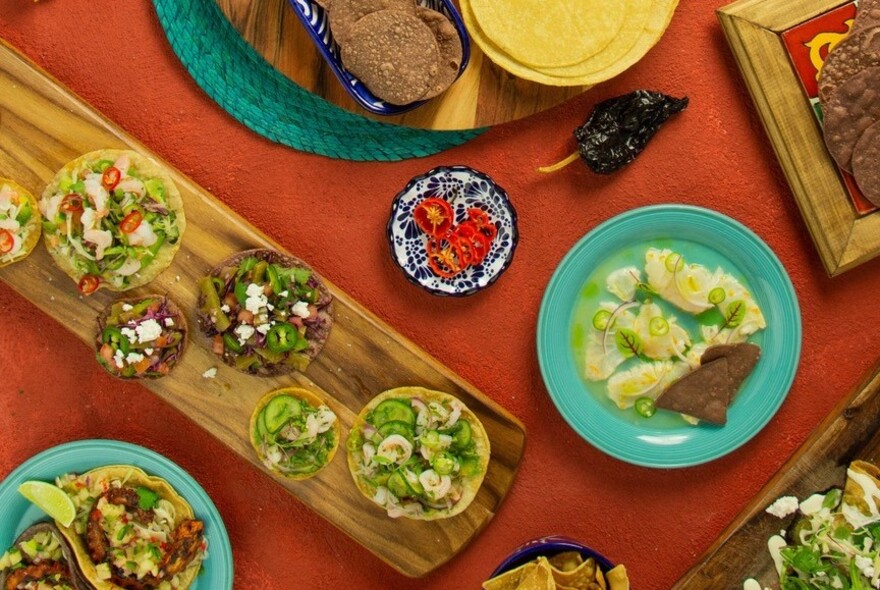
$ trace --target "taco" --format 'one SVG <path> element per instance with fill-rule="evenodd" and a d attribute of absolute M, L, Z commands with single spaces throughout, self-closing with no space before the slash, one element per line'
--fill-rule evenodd
<path fill-rule="evenodd" d="M 260 376 L 275 376 L 296 370 L 303 371 L 322 349 L 329 335 L 332 323 L 332 295 L 314 271 L 299 259 L 269 249 L 255 249 L 242 252 L 227 259 L 199 282 L 199 325 L 202 332 L 212 340 L 212 350 L 227 364 L 243 372 Z"/>
<path fill-rule="evenodd" d="M 59 171 L 43 193 L 40 203 L 47 248 L 58 266 L 76 282 L 81 292 L 88 295 L 100 288 L 116 291 L 124 291 L 147 284 L 169 266 L 180 245 L 185 228 L 185 218 L 180 193 L 168 173 L 154 161 L 131 151 L 107 149 L 86 154 L 67 164 Z"/>
<path fill-rule="evenodd" d="M 390 518 L 404 517 L 416 520 L 434 520 L 452 517 L 464 511 L 474 499 L 486 474 L 490 456 L 490 441 L 481 421 L 460 401 L 451 395 L 418 387 L 403 387 L 381 393 L 366 405 L 353 424 L 347 445 L 348 463 L 354 482 L 363 495 L 386 510 Z"/>
<path fill-rule="evenodd" d="M 40 238 L 42 226 L 37 202 L 33 195 L 19 185 L 8 179 L 0 178 L 0 268 L 25 258 L 33 250 Z"/>
<path fill-rule="evenodd" d="M 97 360 L 108 373 L 121 379 L 158 378 L 167 375 L 180 359 L 186 344 L 187 328 L 186 319 L 179 309 L 168 297 L 159 295 L 147 296 L 117 300 L 105 309 L 98 318 L 95 342 Z"/>
<path fill-rule="evenodd" d="M 270 392 L 258 402 L 251 419 L 249 431 L 251 443 L 260 459 L 268 469 L 295 480 L 307 479 L 314 476 L 332 461 L 336 453 L 340 436 L 339 422 L 335 413 L 315 394 L 305 389 L 289 387 Z"/>
<path fill-rule="evenodd" d="M 880 468 L 871 463 L 857 460 L 851 463 L 847 471 L 847 477 L 841 505 L 841 512 L 853 528 L 859 528 L 880 521 Z"/>
<path fill-rule="evenodd" d="M 82 578 L 70 546 L 57 528 L 52 523 L 44 522 L 33 525 L 25 530 L 13 543 L 12 547 L 0 556 L 0 590 L 92 590 L 92 586 Z"/>
<path fill-rule="evenodd" d="M 199 571 L 207 549 L 203 523 L 195 519 L 191 506 L 163 479 L 148 475 L 136 467 L 120 465 L 97 468 L 80 476 L 64 474 L 55 483 L 70 496 L 77 510 L 77 516 L 70 527 L 58 527 L 71 546 L 84 578 L 97 590 L 184 590 L 191 585 Z"/>

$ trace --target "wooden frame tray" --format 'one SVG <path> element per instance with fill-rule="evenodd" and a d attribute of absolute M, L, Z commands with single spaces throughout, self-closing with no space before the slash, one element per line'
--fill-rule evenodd
<path fill-rule="evenodd" d="M 333 524 L 404 575 L 423 576 L 449 560 L 485 527 L 510 489 L 524 451 L 525 427 L 494 402 L 324 279 L 335 298 L 335 322 L 326 346 L 304 375 L 266 379 L 244 375 L 223 364 L 204 346 L 191 346 L 170 376 L 143 384 L 193 420 Z M 317 391 L 340 417 L 345 438 L 352 421 L 366 402 L 381 391 L 403 385 L 419 385 L 453 393 L 479 416 L 489 435 L 493 450 L 487 476 L 473 504 L 463 514 L 447 520 L 428 522 L 393 520 L 360 494 L 350 478 L 343 449 L 327 469 L 311 480 L 296 483 L 271 474 L 264 468 L 250 447 L 247 432 L 250 416 L 258 399 L 272 389 L 297 383 Z M 161 160 L 4 42 L 0 44 L 0 176 L 11 177 L 37 195 L 63 164 L 79 155 L 100 148 L 129 148 Z M 134 293 L 166 292 L 184 309 L 192 329 L 196 331 L 197 280 L 231 253 L 254 247 L 281 248 L 185 176 L 165 163 L 183 195 L 188 222 L 182 245 L 171 267 L 152 283 Z M 0 279 L 92 346 L 96 316 L 116 296 L 103 290 L 88 298 L 79 295 L 73 282 L 53 264 L 43 244 L 25 260 L 0 270 Z M 202 372 L 211 367 L 219 367 L 216 379 L 203 379 Z"/>
<path fill-rule="evenodd" d="M 813 107 L 804 91 L 783 40 L 783 33 L 833 9 L 851 3 L 853 0 L 741 0 L 719 10 L 718 17 L 794 195 L 828 273 L 834 276 L 880 255 L 880 211 L 861 215 L 850 197 L 845 181 L 826 149 Z"/>

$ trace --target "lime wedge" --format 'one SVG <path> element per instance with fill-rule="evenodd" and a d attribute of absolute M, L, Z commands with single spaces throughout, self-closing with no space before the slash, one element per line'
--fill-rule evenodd
<path fill-rule="evenodd" d="M 18 491 L 27 499 L 63 526 L 67 527 L 71 525 L 76 515 L 75 507 L 71 499 L 63 490 L 52 484 L 40 481 L 26 481 L 19 486 Z"/>

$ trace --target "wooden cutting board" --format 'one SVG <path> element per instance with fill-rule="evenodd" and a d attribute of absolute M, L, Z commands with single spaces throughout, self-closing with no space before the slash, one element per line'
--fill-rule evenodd
<path fill-rule="evenodd" d="M 741 589 L 744 580 L 754 576 L 765 587 L 778 589 L 778 577 L 767 547 L 768 538 L 790 525 L 793 516 L 783 521 L 764 512 L 765 508 L 781 496 L 793 495 L 802 500 L 815 493 L 844 485 L 846 466 L 856 458 L 877 463 L 880 459 L 880 364 L 862 385 L 841 402 L 817 428 L 806 442 L 734 521 L 693 568 L 675 584 L 672 590 L 730 590 Z"/>
<path fill-rule="evenodd" d="M 525 432 L 520 421 L 324 279 L 335 298 L 335 322 L 325 348 L 304 375 L 266 379 L 241 374 L 220 362 L 207 348 L 192 341 L 178 367 L 168 377 L 143 384 L 181 411 L 296 497 L 394 568 L 411 577 L 423 576 L 452 558 L 488 524 L 513 482 L 524 450 Z M 339 416 L 343 427 L 343 442 L 355 416 L 369 399 L 388 388 L 416 384 L 454 394 L 479 416 L 488 433 L 493 451 L 486 479 L 475 501 L 462 515 L 444 521 L 424 522 L 391 519 L 357 491 L 349 474 L 343 450 L 322 474 L 306 482 L 292 482 L 270 474 L 257 459 L 248 441 L 247 428 L 254 405 L 268 391 L 295 383 L 316 390 Z M 128 148 L 161 160 L 4 42 L 0 46 L 0 176 L 11 177 L 38 196 L 61 165 L 82 154 L 100 148 Z M 182 245 L 171 267 L 152 283 L 134 293 L 166 293 L 186 311 L 191 329 L 196 330 L 197 280 L 228 255 L 253 247 L 281 248 L 199 186 L 165 163 L 182 193 L 188 222 Z M 104 290 L 88 298 L 80 297 L 72 280 L 55 266 L 42 244 L 26 260 L 0 270 L 0 279 L 93 347 L 96 314 L 115 298 Z M 220 368 L 216 379 L 204 379 L 201 373 L 212 366 Z"/>
<path fill-rule="evenodd" d="M 500 68 L 484 55 L 477 44 L 472 41 L 470 63 L 461 77 L 447 92 L 412 112 L 400 116 L 384 117 L 370 114 L 356 104 L 335 77 L 291 7 L 290 0 L 216 0 L 221 9 L 246 40 L 278 70 L 304 88 L 347 110 L 385 122 L 426 129 L 470 129 L 504 123 L 544 111 L 586 91 L 590 86 L 552 87 L 520 79 Z"/>

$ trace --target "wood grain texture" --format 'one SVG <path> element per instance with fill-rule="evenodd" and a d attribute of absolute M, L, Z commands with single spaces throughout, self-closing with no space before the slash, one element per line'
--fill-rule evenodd
<path fill-rule="evenodd" d="M 880 458 L 880 365 L 861 386 L 842 400 L 795 454 L 724 532 L 694 567 L 676 583 L 672 590 L 741 589 L 743 581 L 751 576 L 757 578 L 763 587 L 778 588 L 778 577 L 767 547 L 768 539 L 790 524 L 793 516 L 783 521 L 764 512 L 765 508 L 781 496 L 792 495 L 804 499 L 814 493 L 844 485 L 846 466 L 853 460 L 860 459 L 877 463 Z"/>
<path fill-rule="evenodd" d="M 783 31 L 848 2 L 850 0 L 741 0 L 719 10 L 718 15 L 723 29 L 796 200 L 829 275 L 834 276 L 880 255 L 880 212 L 860 217 L 855 210 L 837 168 L 825 147 L 823 138 L 811 107 L 804 95 L 780 36 Z"/>
<path fill-rule="evenodd" d="M 206 339 L 199 334 L 190 334 L 195 342 L 169 377 L 143 384 L 185 414 L 318 513 L 402 573 L 415 577 L 425 575 L 454 556 L 490 521 L 513 481 L 525 446 L 525 428 L 507 412 L 331 284 L 327 283 L 335 298 L 335 323 L 324 350 L 303 375 L 268 379 L 246 376 L 223 364 L 205 347 Z M 247 428 L 254 405 L 268 391 L 286 385 L 300 385 L 317 391 L 340 417 L 345 438 L 355 416 L 369 399 L 388 388 L 417 384 L 455 394 L 480 417 L 491 439 L 492 456 L 485 482 L 471 507 L 456 518 L 428 523 L 391 519 L 359 493 L 350 478 L 343 451 L 316 479 L 293 483 L 266 471 L 248 443 Z M 0 47 L 0 175 L 15 179 L 37 195 L 65 162 L 97 148 L 129 148 L 161 160 L 4 43 Z M 182 246 L 170 268 L 149 285 L 133 293 L 166 293 L 184 309 L 191 328 L 195 331 L 196 281 L 229 254 L 252 247 L 281 248 L 205 191 L 166 163 L 183 196 L 188 223 Z M 27 260 L 0 270 L 0 279 L 92 346 L 97 313 L 115 297 L 104 290 L 89 298 L 80 297 L 72 281 L 53 264 L 42 244 Z M 204 379 L 201 374 L 210 367 L 218 367 L 217 379 Z"/>
<path fill-rule="evenodd" d="M 509 122 L 546 110 L 586 91 L 590 86 L 564 87 L 546 86 L 517 78 L 496 65 L 482 53 L 476 43 L 471 42 L 471 61 L 464 73 L 449 90 L 416 110 L 400 116 L 386 117 L 370 114 L 356 104 L 337 80 L 292 9 L 288 0 L 216 0 L 222 11 L 247 41 L 278 70 L 304 88 L 347 110 L 384 122 L 426 129 L 470 129 Z"/>

